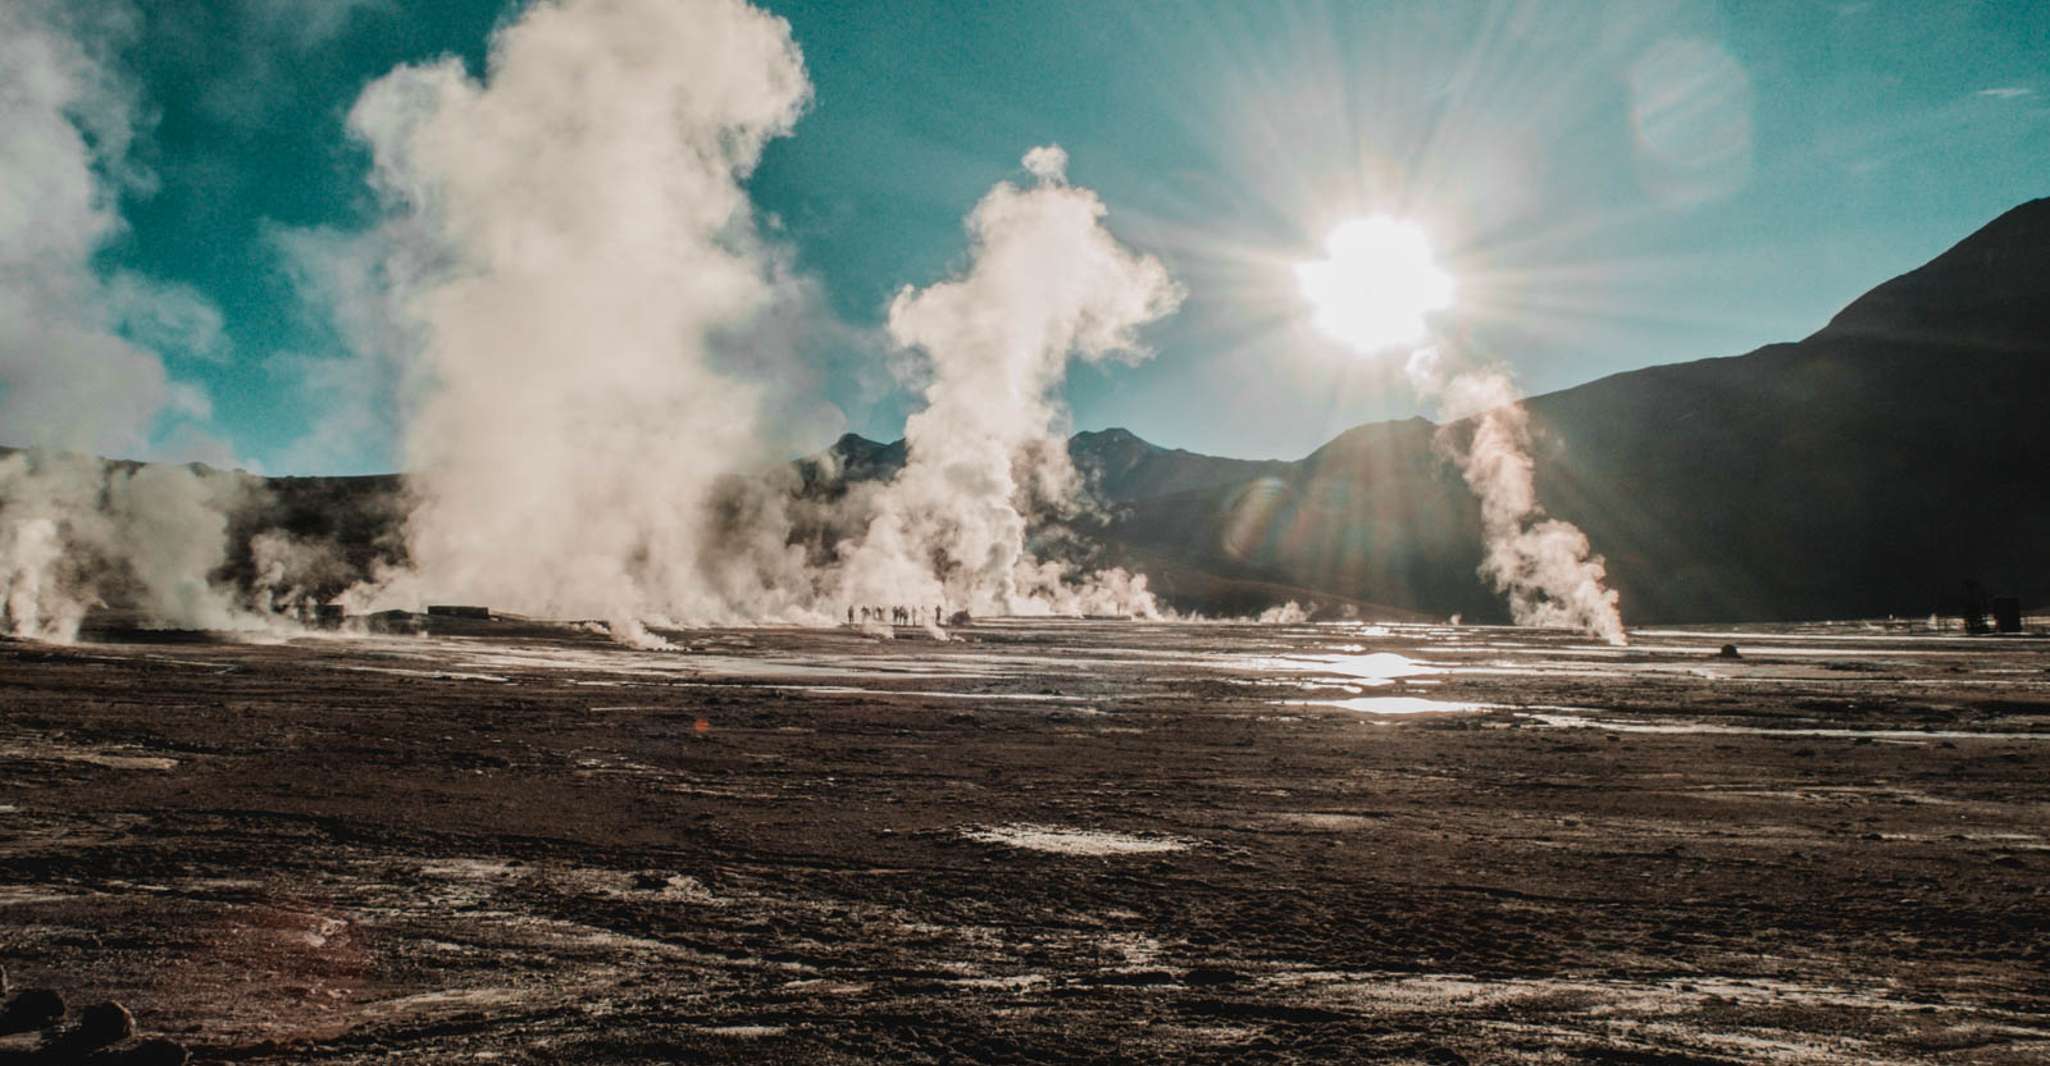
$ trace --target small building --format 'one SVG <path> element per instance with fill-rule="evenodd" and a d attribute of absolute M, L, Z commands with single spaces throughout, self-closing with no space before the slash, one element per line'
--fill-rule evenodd
<path fill-rule="evenodd" d="M 418 634 L 422 628 L 421 617 L 405 610 L 393 609 L 373 613 L 368 616 L 367 625 L 370 632 L 384 634 Z"/>
<path fill-rule="evenodd" d="M 2022 629 L 2020 599 L 2013 596 L 1996 596 L 1991 599 L 1991 613 L 1993 617 L 1995 631 L 1999 633 L 2020 633 Z"/>

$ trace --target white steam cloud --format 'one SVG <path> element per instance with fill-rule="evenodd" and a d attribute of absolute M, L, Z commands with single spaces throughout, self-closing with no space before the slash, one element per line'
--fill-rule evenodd
<path fill-rule="evenodd" d="M 137 110 L 129 88 L 113 69 L 108 53 L 134 33 L 133 13 L 121 5 L 72 5 L 11 0 L 0 4 L 0 252 L 0 422 L 12 442 L 40 449 L 0 457 L 0 633 L 36 639 L 73 640 L 90 610 L 112 600 L 138 608 L 159 624 L 227 628 L 260 623 L 215 576 L 227 559 L 229 512 L 247 501 L 249 481 L 237 475 L 177 465 L 106 465 L 90 454 L 147 455 L 154 431 L 169 421 L 171 438 L 213 455 L 223 450 L 190 425 L 211 412 L 205 392 L 172 379 L 161 356 L 143 343 L 213 361 L 228 356 L 218 311 L 192 290 L 127 274 L 101 277 L 91 259 L 121 229 L 120 200 L 125 191 L 147 191 L 148 179 L 128 161 Z"/>
<path fill-rule="evenodd" d="M 407 431 L 406 456 L 420 504 L 408 522 L 412 573 L 398 576 L 382 596 L 405 607 L 427 598 L 472 600 L 553 617 L 598 617 L 629 633 L 646 621 L 723 620 L 736 610 L 703 575 L 707 507 L 721 479 L 760 464 L 762 386 L 720 360 L 719 339 L 777 303 L 779 280 L 741 184 L 767 141 L 788 131 L 810 96 L 787 23 L 734 0 L 570 0 L 538 3 L 493 36 L 484 80 L 470 79 L 457 59 L 398 69 L 367 88 L 350 115 L 350 129 L 373 150 L 375 186 L 389 207 L 387 277 L 421 339 L 416 371 L 424 390 Z"/>
<path fill-rule="evenodd" d="M 1081 568 L 1059 550 L 1062 523 L 1088 506 L 1066 450 L 1059 392 L 1070 360 L 1145 359 L 1136 331 L 1177 307 L 1182 295 L 1159 260 L 1127 250 L 1106 228 L 1103 201 L 1066 180 L 1066 152 L 1046 145 L 1024 156 L 1029 182 L 996 184 L 968 217 L 968 263 L 957 276 L 899 293 L 888 308 L 887 339 L 922 365 L 924 407 L 907 421 L 908 462 L 891 480 L 808 497 L 787 464 L 789 411 L 819 411 L 791 357 L 817 295 L 761 233 L 743 184 L 768 142 L 791 131 L 811 92 L 787 23 L 738 0 L 539 0 L 494 34 L 481 79 L 453 59 L 396 69 L 366 88 L 349 115 L 349 131 L 369 148 L 383 220 L 367 234 L 279 231 L 279 249 L 309 298 L 327 302 L 353 357 L 328 361 L 280 357 L 310 381 L 353 383 L 344 416 L 320 423 L 304 446 L 329 453 L 380 424 L 367 414 L 395 390 L 409 476 L 405 563 L 348 592 L 357 609 L 464 600 L 546 617 L 595 619 L 628 644 L 663 646 L 648 626 L 763 620 L 831 622 L 857 603 L 938 627 L 934 609 L 990 614 L 1159 613 L 1143 576 Z M 189 288 L 94 274 L 91 257 L 118 229 L 132 106 L 119 80 L 60 7 L 15 1 L 0 5 L 0 269 L 0 420 L 35 445 L 136 455 L 172 420 L 207 417 L 206 394 L 173 381 L 150 344 L 208 361 L 232 357 L 219 313 Z M 263 512 L 251 478 L 193 467 L 109 465 L 87 457 L 35 451 L 0 459 L 0 620 L 12 634 L 69 640 L 98 605 L 134 606 L 158 624 L 245 629 L 300 612 L 353 573 L 336 545 L 263 530 L 233 553 L 234 515 Z"/>
<path fill-rule="evenodd" d="M 135 108 L 129 92 L 87 40 L 121 32 L 120 26 L 88 35 L 60 5 L 10 0 L 0 6 L 0 222 L 0 422 L 14 442 L 127 455 L 143 453 L 158 417 L 176 401 L 188 409 L 204 408 L 204 397 L 175 387 L 157 355 L 123 339 L 108 284 L 92 269 L 92 255 L 120 232 L 119 200 L 125 185 L 140 179 L 127 161 Z M 133 279 L 119 286 L 130 305 L 141 301 L 142 285 Z"/>
<path fill-rule="evenodd" d="M 1447 374 L 1440 349 L 1430 346 L 1413 352 L 1407 370 L 1420 393 L 1436 404 L 1445 420 L 1434 442 L 1456 464 L 1480 503 L 1485 549 L 1481 572 L 1508 599 L 1513 619 L 1518 625 L 1580 629 L 1619 646 L 1627 641 L 1620 615 L 1618 593 L 1605 585 L 1605 560 L 1592 550 L 1586 535 L 1570 522 L 1546 516 L 1536 494 L 1527 413 L 1512 380 L 1500 369 L 1468 370 Z M 1470 423 L 1470 437 L 1461 431 L 1461 423 Z"/>
<path fill-rule="evenodd" d="M 1183 295 L 1158 259 L 1129 252 L 1102 224 L 1107 209 L 1094 193 L 1065 180 L 1066 152 L 1044 145 L 1023 157 L 1034 181 L 1028 188 L 1000 182 L 969 216 L 970 260 L 961 276 L 920 289 L 904 288 L 891 303 L 887 327 L 895 342 L 923 354 L 930 367 L 924 407 L 907 421 L 908 464 L 874 499 L 874 513 L 860 542 L 844 546 L 844 594 L 856 602 L 907 602 L 989 613 L 1158 613 L 1144 579 L 1117 569 L 1083 575 L 1026 551 L 1026 536 L 1033 517 L 1073 514 L 1079 498 L 1079 481 L 1062 441 L 1057 393 L 1069 360 L 1141 359 L 1150 354 L 1137 343 L 1136 329 L 1176 309 Z"/>
<path fill-rule="evenodd" d="M 1033 520 L 1075 514 L 1080 484 L 1058 436 L 1057 390 L 1069 359 L 1143 358 L 1133 331 L 1174 308 L 1181 296 L 1158 261 L 1126 251 L 1104 227 L 1102 201 L 1065 181 L 1065 152 L 1049 145 L 1026 156 L 1031 185 L 998 184 L 970 216 L 971 262 L 960 277 L 899 293 L 888 312 L 889 339 L 926 360 L 925 408 L 907 422 L 908 464 L 894 479 L 824 502 L 802 499 L 781 469 L 783 430 L 767 412 L 792 410 L 791 325 L 811 296 L 759 231 L 743 182 L 768 141 L 791 131 L 810 88 L 787 24 L 737 0 L 560 0 L 538 4 L 494 36 L 484 79 L 472 80 L 455 60 L 395 70 L 363 93 L 349 123 L 374 156 L 373 182 L 385 203 L 383 282 L 417 348 L 405 451 L 417 504 L 408 521 L 409 568 L 356 593 L 353 603 L 413 607 L 426 600 L 467 600 L 540 616 L 600 619 L 625 642 L 659 647 L 646 626 L 757 620 L 832 622 L 854 605 L 897 608 L 925 623 L 937 608 L 988 613 L 1156 613 L 1143 579 L 1117 571 L 1086 575 L 1027 550 Z M 830 533 L 807 548 L 799 529 Z"/>

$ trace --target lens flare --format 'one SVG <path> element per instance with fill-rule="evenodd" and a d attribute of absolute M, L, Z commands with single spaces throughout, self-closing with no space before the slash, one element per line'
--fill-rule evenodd
<path fill-rule="evenodd" d="M 1297 265 L 1296 272 L 1303 296 L 1311 306 L 1316 327 L 1362 354 L 1416 346 L 1429 337 L 1426 315 L 1450 308 L 1454 293 L 1453 279 L 1437 265 L 1426 234 L 1415 224 L 1385 215 L 1349 220 L 1333 231 L 1325 241 L 1326 259 Z"/>

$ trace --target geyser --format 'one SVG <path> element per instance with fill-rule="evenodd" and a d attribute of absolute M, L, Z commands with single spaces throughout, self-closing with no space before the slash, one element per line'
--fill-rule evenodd
<path fill-rule="evenodd" d="M 414 607 L 431 599 L 476 602 L 539 616 L 602 618 L 622 640 L 657 646 L 646 625 L 770 620 L 833 623 L 857 603 L 993 613 L 1156 613 L 1143 579 L 1117 570 L 1090 574 L 1027 550 L 1032 523 L 1074 515 L 1082 507 L 1079 480 L 1061 444 L 1057 392 L 1068 360 L 1143 359 L 1134 331 L 1176 307 L 1181 295 L 1159 260 L 1126 250 L 1103 226 L 1103 202 L 1067 181 L 1062 149 L 1038 147 L 1024 158 L 1029 184 L 998 183 L 969 215 L 969 263 L 959 276 L 897 293 L 888 310 L 887 339 L 922 362 L 924 407 L 907 422 L 908 462 L 896 479 L 825 502 L 802 498 L 786 476 L 762 411 L 790 381 L 755 344 L 805 290 L 759 233 L 743 182 L 768 140 L 789 132 L 810 95 L 800 56 L 785 22 L 737 1 L 564 0 L 537 4 L 493 36 L 484 77 L 473 80 L 455 59 L 395 70 L 362 93 L 348 125 L 371 150 L 385 219 L 376 233 L 391 301 L 416 344 L 409 357 L 417 392 L 404 437 L 416 504 L 406 525 L 410 565 L 356 590 L 355 605 Z"/>
<path fill-rule="evenodd" d="M 1102 225 L 1107 208 L 1093 192 L 1067 183 L 1065 151 L 1048 145 L 1031 150 L 1022 160 L 1033 180 L 1027 187 L 1000 182 L 969 215 L 970 261 L 960 276 L 920 289 L 901 289 L 889 308 L 888 329 L 893 340 L 923 356 L 929 372 L 924 408 L 907 421 L 908 464 L 876 497 L 862 537 L 843 546 L 840 591 L 860 602 L 897 595 L 982 613 L 1078 613 L 1157 614 L 1144 579 L 1116 570 L 1085 574 L 1026 552 L 1026 532 L 1032 518 L 1071 515 L 1080 505 L 1080 483 L 1063 444 L 1056 393 L 1070 360 L 1139 359 L 1151 354 L 1137 343 L 1136 329 L 1176 309 L 1183 295 L 1158 259 L 1129 251 Z"/>
<path fill-rule="evenodd" d="M 1455 289 L 1451 276 L 1440 268 L 1420 227 L 1378 215 L 1344 224 L 1325 243 L 1329 258 L 1297 266 L 1298 279 L 1317 327 L 1362 355 L 1408 351 L 1408 377 L 1443 423 L 1435 436 L 1437 447 L 1456 464 L 1480 503 L 1485 552 L 1480 571 L 1509 601 L 1512 617 L 1519 625 L 1581 628 L 1615 645 L 1625 641 L 1616 592 L 1605 587 L 1605 564 L 1576 525 L 1546 515 L 1536 495 L 1527 416 L 1511 378 L 1501 368 L 1447 368 L 1444 352 L 1430 341 L 1429 315 L 1450 309 Z"/>
<path fill-rule="evenodd" d="M 148 184 L 130 155 L 138 103 L 109 57 L 132 26 L 121 8 L 94 9 L 16 0 L 0 4 L 0 278 L 0 427 L 35 450 L 0 457 L 0 634 L 53 641 L 74 640 L 88 611 L 111 600 L 141 608 L 159 625 L 234 629 L 270 625 L 271 596 L 254 603 L 216 579 L 229 551 L 230 511 L 251 503 L 251 481 L 233 474 L 191 466 L 108 464 L 86 453 L 143 456 L 166 427 L 189 448 L 220 452 L 192 428 L 211 408 L 204 390 L 172 378 L 160 353 L 131 338 L 218 344 L 219 315 L 189 290 L 124 272 L 105 277 L 93 259 L 123 228 L 118 206 L 124 193 Z M 282 582 L 296 577 L 282 562 L 272 572 Z"/>
<path fill-rule="evenodd" d="M 1447 420 L 1434 435 L 1437 447 L 1457 465 L 1480 503 L 1485 552 L 1480 571 L 1508 599 L 1512 617 L 1518 625 L 1582 629 L 1614 645 L 1626 643 L 1617 592 L 1606 587 L 1606 564 L 1577 525 L 1545 514 L 1536 493 L 1527 414 L 1512 380 L 1501 369 L 1469 369 L 1446 374 L 1440 349 L 1423 347 L 1413 354 L 1407 367 L 1412 381 Z"/>
<path fill-rule="evenodd" d="M 471 79 L 457 59 L 396 69 L 364 91 L 348 126 L 373 152 L 375 187 L 389 211 L 381 235 L 400 308 L 421 339 L 411 367 L 423 388 L 406 431 L 405 451 L 418 503 L 407 524 L 412 570 L 389 576 L 371 598 L 410 607 L 431 598 L 478 602 L 553 617 L 599 617 L 630 638 L 647 622 L 719 621 L 748 614 L 702 575 L 708 503 L 721 479 L 762 465 L 761 383 L 717 364 L 719 336 L 775 303 L 779 280 L 741 183 L 770 139 L 787 133 L 810 96 L 802 62 L 786 22 L 736 0 L 563 0 L 536 4 L 494 34 L 483 79 Z"/>

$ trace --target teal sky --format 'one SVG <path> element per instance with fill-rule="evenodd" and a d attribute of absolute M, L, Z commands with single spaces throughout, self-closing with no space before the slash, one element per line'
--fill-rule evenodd
<path fill-rule="evenodd" d="M 1811 332 L 1857 293 L 1927 259 L 2010 206 L 2050 192 L 2050 5 L 2034 2 L 1374 4 L 890 3 L 777 2 L 805 55 L 816 97 L 793 136 L 773 145 L 750 184 L 757 207 L 844 324 L 873 329 L 898 286 L 931 282 L 961 260 L 963 214 L 1034 145 L 1059 142 L 1070 153 L 1069 177 L 1100 192 L 1122 239 L 1163 259 L 1189 292 L 1181 313 L 1149 330 L 1150 363 L 1075 368 L 1067 390 L 1076 429 L 1122 425 L 1157 443 L 1228 455 L 1296 458 L 1355 423 L 1418 412 L 1399 365 L 1350 355 L 1309 331 L 1290 271 L 1345 217 L 1386 211 L 1422 221 L 1461 287 L 1458 329 L 1538 393 L 1651 363 L 1733 354 Z M 479 71 L 490 27 L 516 10 L 500 0 L 152 0 L 122 65 L 151 116 L 135 151 L 157 180 L 125 195 L 125 230 L 99 264 L 189 286 L 220 308 L 228 342 L 213 353 L 165 352 L 172 373 L 212 393 L 212 432 L 248 461 L 274 473 L 388 469 L 397 451 L 384 426 L 317 455 L 296 446 L 324 399 L 293 368 L 340 354 L 344 339 L 315 296 L 298 290 L 279 247 L 299 229 L 356 230 L 374 221 L 364 152 L 344 135 L 344 113 L 365 85 L 397 64 L 454 52 Z M 814 345 L 847 428 L 884 440 L 898 436 L 909 400 L 874 350 L 830 339 Z"/>

